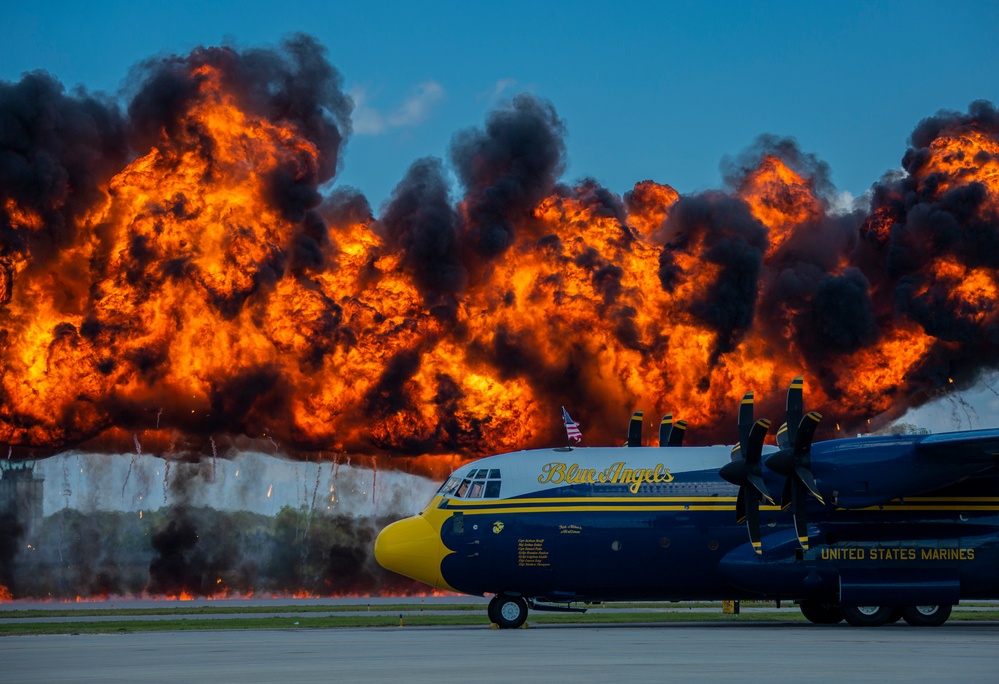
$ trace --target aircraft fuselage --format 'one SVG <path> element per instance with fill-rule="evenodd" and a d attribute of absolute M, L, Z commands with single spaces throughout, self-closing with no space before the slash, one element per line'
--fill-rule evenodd
<path fill-rule="evenodd" d="M 669 448 L 588 448 L 533 450 L 484 458 L 457 469 L 420 515 L 388 526 L 376 542 L 376 557 L 383 566 L 436 587 L 474 595 L 493 594 L 551 603 L 645 600 L 774 599 L 899 607 L 927 604 L 953 605 L 965 596 L 999 598 L 999 481 L 994 475 L 981 475 L 915 496 L 851 510 L 812 499 L 808 505 L 808 539 L 802 548 L 791 512 L 766 502 L 760 508 L 761 549 L 757 553 L 735 515 L 738 487 L 723 480 L 717 471 L 731 459 L 729 446 Z M 780 493 L 784 478 L 764 468 L 763 477 L 769 491 Z M 764 458 L 777 449 L 765 447 Z"/>

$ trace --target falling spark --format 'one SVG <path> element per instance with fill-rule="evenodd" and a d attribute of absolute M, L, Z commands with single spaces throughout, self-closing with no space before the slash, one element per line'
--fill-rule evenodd
<path fill-rule="evenodd" d="M 267 492 L 267 498 L 270 498 L 272 493 L 273 488 L 273 484 L 271 484 Z"/>
<path fill-rule="evenodd" d="M 122 486 L 122 499 L 125 495 L 125 491 L 135 464 L 135 460 L 136 454 L 141 456 L 141 447 L 136 433 L 133 433 L 133 439 L 136 453 L 132 455 L 127 473 Z"/>
<path fill-rule="evenodd" d="M 216 472 L 217 450 L 216 443 L 213 436 L 210 439 L 212 451 L 212 466 L 211 481 L 213 484 L 216 480 Z"/>
<path fill-rule="evenodd" d="M 163 490 L 164 502 L 168 501 L 168 487 L 171 464 L 171 460 L 168 454 L 165 458 L 166 464 L 164 469 L 163 480 Z"/>

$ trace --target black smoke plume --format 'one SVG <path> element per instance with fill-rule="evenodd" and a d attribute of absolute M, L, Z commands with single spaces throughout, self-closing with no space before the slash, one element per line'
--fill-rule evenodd
<path fill-rule="evenodd" d="M 41 268 L 76 238 L 78 221 L 103 195 L 102 187 L 111 174 L 121 169 L 129 153 L 126 141 L 126 123 L 116 104 L 103 97 L 79 90 L 67 96 L 62 85 L 46 72 L 34 72 L 25 75 L 19 83 L 0 82 L 0 267 L 14 255 L 28 258 Z M 9 287 L 0 289 L 0 307 L 5 303 L 4 292 L 9 296 Z"/>
<path fill-rule="evenodd" d="M 390 201 L 382 213 L 380 224 L 390 245 L 401 253 L 403 267 L 410 272 L 428 304 L 432 306 L 445 297 L 460 292 L 468 277 L 460 258 L 458 217 L 452 205 L 442 162 L 436 158 L 420 159 L 412 165 L 404 178 L 394 190 Z"/>
<path fill-rule="evenodd" d="M 508 108 L 494 110 L 487 119 L 485 130 L 471 129 L 457 134 L 451 144 L 451 158 L 466 193 L 466 230 L 468 243 L 473 252 L 485 258 L 493 258 L 501 255 L 513 244 L 516 227 L 524 222 L 538 201 L 550 194 L 565 166 L 564 126 L 550 103 L 525 94 L 516 97 Z"/>
<path fill-rule="evenodd" d="M 135 69 L 122 103 L 81 92 L 67 94 L 51 76 L 36 73 L 0 87 L 0 413 L 0 441 L 47 453 L 82 444 L 101 450 L 119 449 L 136 434 L 155 431 L 156 452 L 204 454 L 210 435 L 223 446 L 247 439 L 266 441 L 294 455 L 332 448 L 366 455 L 478 454 L 550 443 L 558 414 L 547 409 L 573 399 L 594 443 L 611 441 L 633 401 L 683 401 L 680 366 L 701 365 L 701 417 L 712 426 L 725 424 L 731 353 L 786 355 L 787 366 L 804 366 L 826 397 L 837 396 L 843 423 L 854 428 L 882 410 L 915 406 L 954 378 L 962 387 L 999 363 L 999 319 L 991 302 L 969 296 L 954 304 L 954 292 L 976 268 L 995 283 L 999 250 L 995 190 L 973 173 L 996 162 L 997 114 L 991 103 L 975 102 L 966 113 L 944 112 L 917 125 L 902 173 L 888 176 L 871 191 L 870 206 L 842 213 L 826 165 L 785 137 L 763 136 L 745 153 L 725 162 L 723 190 L 680 198 L 651 181 L 622 198 L 590 179 L 563 185 L 566 127 L 549 101 L 523 94 L 488 114 L 484 125 L 455 134 L 449 149 L 450 169 L 434 158 L 415 161 L 377 217 L 360 191 L 331 188 L 350 132 L 351 100 L 343 93 L 343 80 L 315 39 L 296 35 L 275 49 L 197 48 L 189 54 L 149 60 Z M 887 336 L 903 337 L 915 330 L 932 338 L 928 352 L 874 400 L 847 401 L 857 389 L 839 384 L 859 356 L 875 357 Z M 762 162 L 772 156 L 802 177 L 762 202 L 772 211 L 806 196 L 806 218 L 771 227 L 748 195 Z M 251 132 L 220 136 L 201 108 L 269 130 L 277 162 L 259 175 L 231 160 Z M 264 195 L 260 226 L 237 212 L 238 201 L 206 214 L 199 189 L 230 190 L 217 179 L 234 166 L 251 180 L 253 201 Z M 671 340 L 673 319 L 708 332 L 713 340 L 705 357 L 683 362 Z M 52 405 L 39 411 L 23 388 L 29 356 L 47 375 Z M 941 140 L 978 137 L 989 143 L 947 153 L 962 169 L 952 174 L 937 170 Z M 177 360 L 195 341 L 214 341 L 221 360 L 205 369 Z M 53 300 L 42 336 L 29 334 L 27 319 L 39 292 Z M 211 245 L 191 245 L 207 219 L 225 230 Z M 146 185 L 163 178 L 184 189 L 161 195 Z M 731 431 L 712 427 L 704 442 L 728 439 Z M 449 170 L 458 178 L 461 197 L 452 197 Z M 249 339 L 256 348 L 226 353 Z"/>
<path fill-rule="evenodd" d="M 872 188 L 871 211 L 863 226 L 855 258 L 861 266 L 875 296 L 937 340 L 925 360 L 909 373 L 913 390 L 928 394 L 951 383 L 964 390 L 978 379 L 982 370 L 999 367 L 999 320 L 994 303 L 986 311 L 970 308 L 966 301 L 955 307 L 951 292 L 962 283 L 925 265 L 944 261 L 993 274 L 999 271 L 999 216 L 994 197 L 976 177 L 974 172 L 999 162 L 995 155 L 981 150 L 971 158 L 959 147 L 945 159 L 957 169 L 946 173 L 930 167 L 935 145 L 940 139 L 960 139 L 964 136 L 981 135 L 996 141 L 999 136 L 999 112 L 992 103 L 980 100 L 972 103 L 966 113 L 946 110 L 920 121 L 911 135 L 910 146 L 901 160 L 906 174 L 889 174 Z"/>
<path fill-rule="evenodd" d="M 659 278 L 664 290 L 672 291 L 685 276 L 675 257 L 677 252 L 688 251 L 696 244 L 703 260 L 721 267 L 712 288 L 689 304 L 690 313 L 710 326 L 719 334 L 715 355 L 729 352 L 753 323 L 764 251 L 768 245 L 766 228 L 755 218 L 742 200 L 717 193 L 706 194 L 682 198 L 673 206 L 666 232 L 670 237 L 660 254 Z"/>

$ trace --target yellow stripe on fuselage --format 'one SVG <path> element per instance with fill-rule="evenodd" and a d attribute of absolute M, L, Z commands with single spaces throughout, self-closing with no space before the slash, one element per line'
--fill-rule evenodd
<path fill-rule="evenodd" d="M 607 503 L 643 504 L 656 503 L 681 503 L 685 502 L 708 503 L 716 502 L 734 504 L 738 497 L 714 497 L 710 496 L 700 497 L 631 497 L 625 496 L 603 497 L 577 497 L 573 500 L 580 501 Z M 470 506 L 488 506 L 503 503 L 517 504 L 524 503 L 536 504 L 553 503 L 566 503 L 571 497 L 550 497 L 544 498 L 527 497 L 523 498 L 470 500 L 466 499 L 452 499 L 448 501 Z"/>
<path fill-rule="evenodd" d="M 664 505 L 608 506 L 576 506 L 560 506 L 538 507 L 527 506 L 517 507 L 505 507 L 470 509 L 450 508 L 445 510 L 456 512 L 482 514 L 521 513 L 566 512 L 644 512 L 669 511 L 734 511 L 736 506 L 688 506 L 682 505 L 668 506 Z M 778 510 L 775 506 L 774 510 Z"/>
<path fill-rule="evenodd" d="M 493 514 L 500 513 L 581 512 L 722 511 L 735 511 L 736 497 L 628 497 L 615 496 L 611 497 L 581 497 L 571 501 L 564 497 L 551 497 L 471 500 L 435 497 L 435 507 L 444 511 Z M 855 509 L 836 508 L 837 511 L 982 511 L 999 511 L 999 497 L 914 497 L 905 499 L 916 503 L 902 503 L 897 500 L 879 505 Z M 760 511 L 775 512 L 782 510 L 779 505 L 763 504 Z"/>

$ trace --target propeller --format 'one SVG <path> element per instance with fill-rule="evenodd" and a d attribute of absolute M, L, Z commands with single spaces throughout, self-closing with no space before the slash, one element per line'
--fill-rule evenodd
<path fill-rule="evenodd" d="M 667 413 L 663 418 L 660 425 L 659 434 L 659 440 L 660 446 L 678 447 L 682 446 L 684 436 L 687 423 L 685 420 L 679 420 L 673 423 L 673 413 Z"/>
<path fill-rule="evenodd" d="M 821 503 L 825 504 L 811 470 L 810 451 L 814 434 L 821 417 L 820 413 L 812 412 L 803 415 L 803 377 L 798 375 L 792 382 L 788 391 L 786 409 L 787 421 L 778 432 L 778 444 L 780 450 L 766 459 L 766 467 L 786 477 L 781 500 L 782 511 L 791 508 L 799 543 L 806 551 L 809 546 L 807 526 L 807 493 L 811 493 Z"/>
<path fill-rule="evenodd" d="M 736 508 L 736 523 L 746 523 L 752 545 L 757 555 L 762 553 L 760 537 L 759 512 L 761 500 L 765 499 L 772 504 L 773 500 L 768 491 L 762 477 L 761 457 L 763 442 L 771 424 L 770 420 L 762 419 L 753 422 L 753 409 L 754 395 L 751 390 L 744 395 L 739 409 L 739 444 L 732 448 L 732 461 L 721 468 L 719 474 L 725 480 L 739 486 Z"/>
<path fill-rule="evenodd" d="M 640 447 L 642 444 L 643 410 L 638 410 L 633 413 L 630 421 L 627 441 L 626 446 L 631 447 Z"/>

